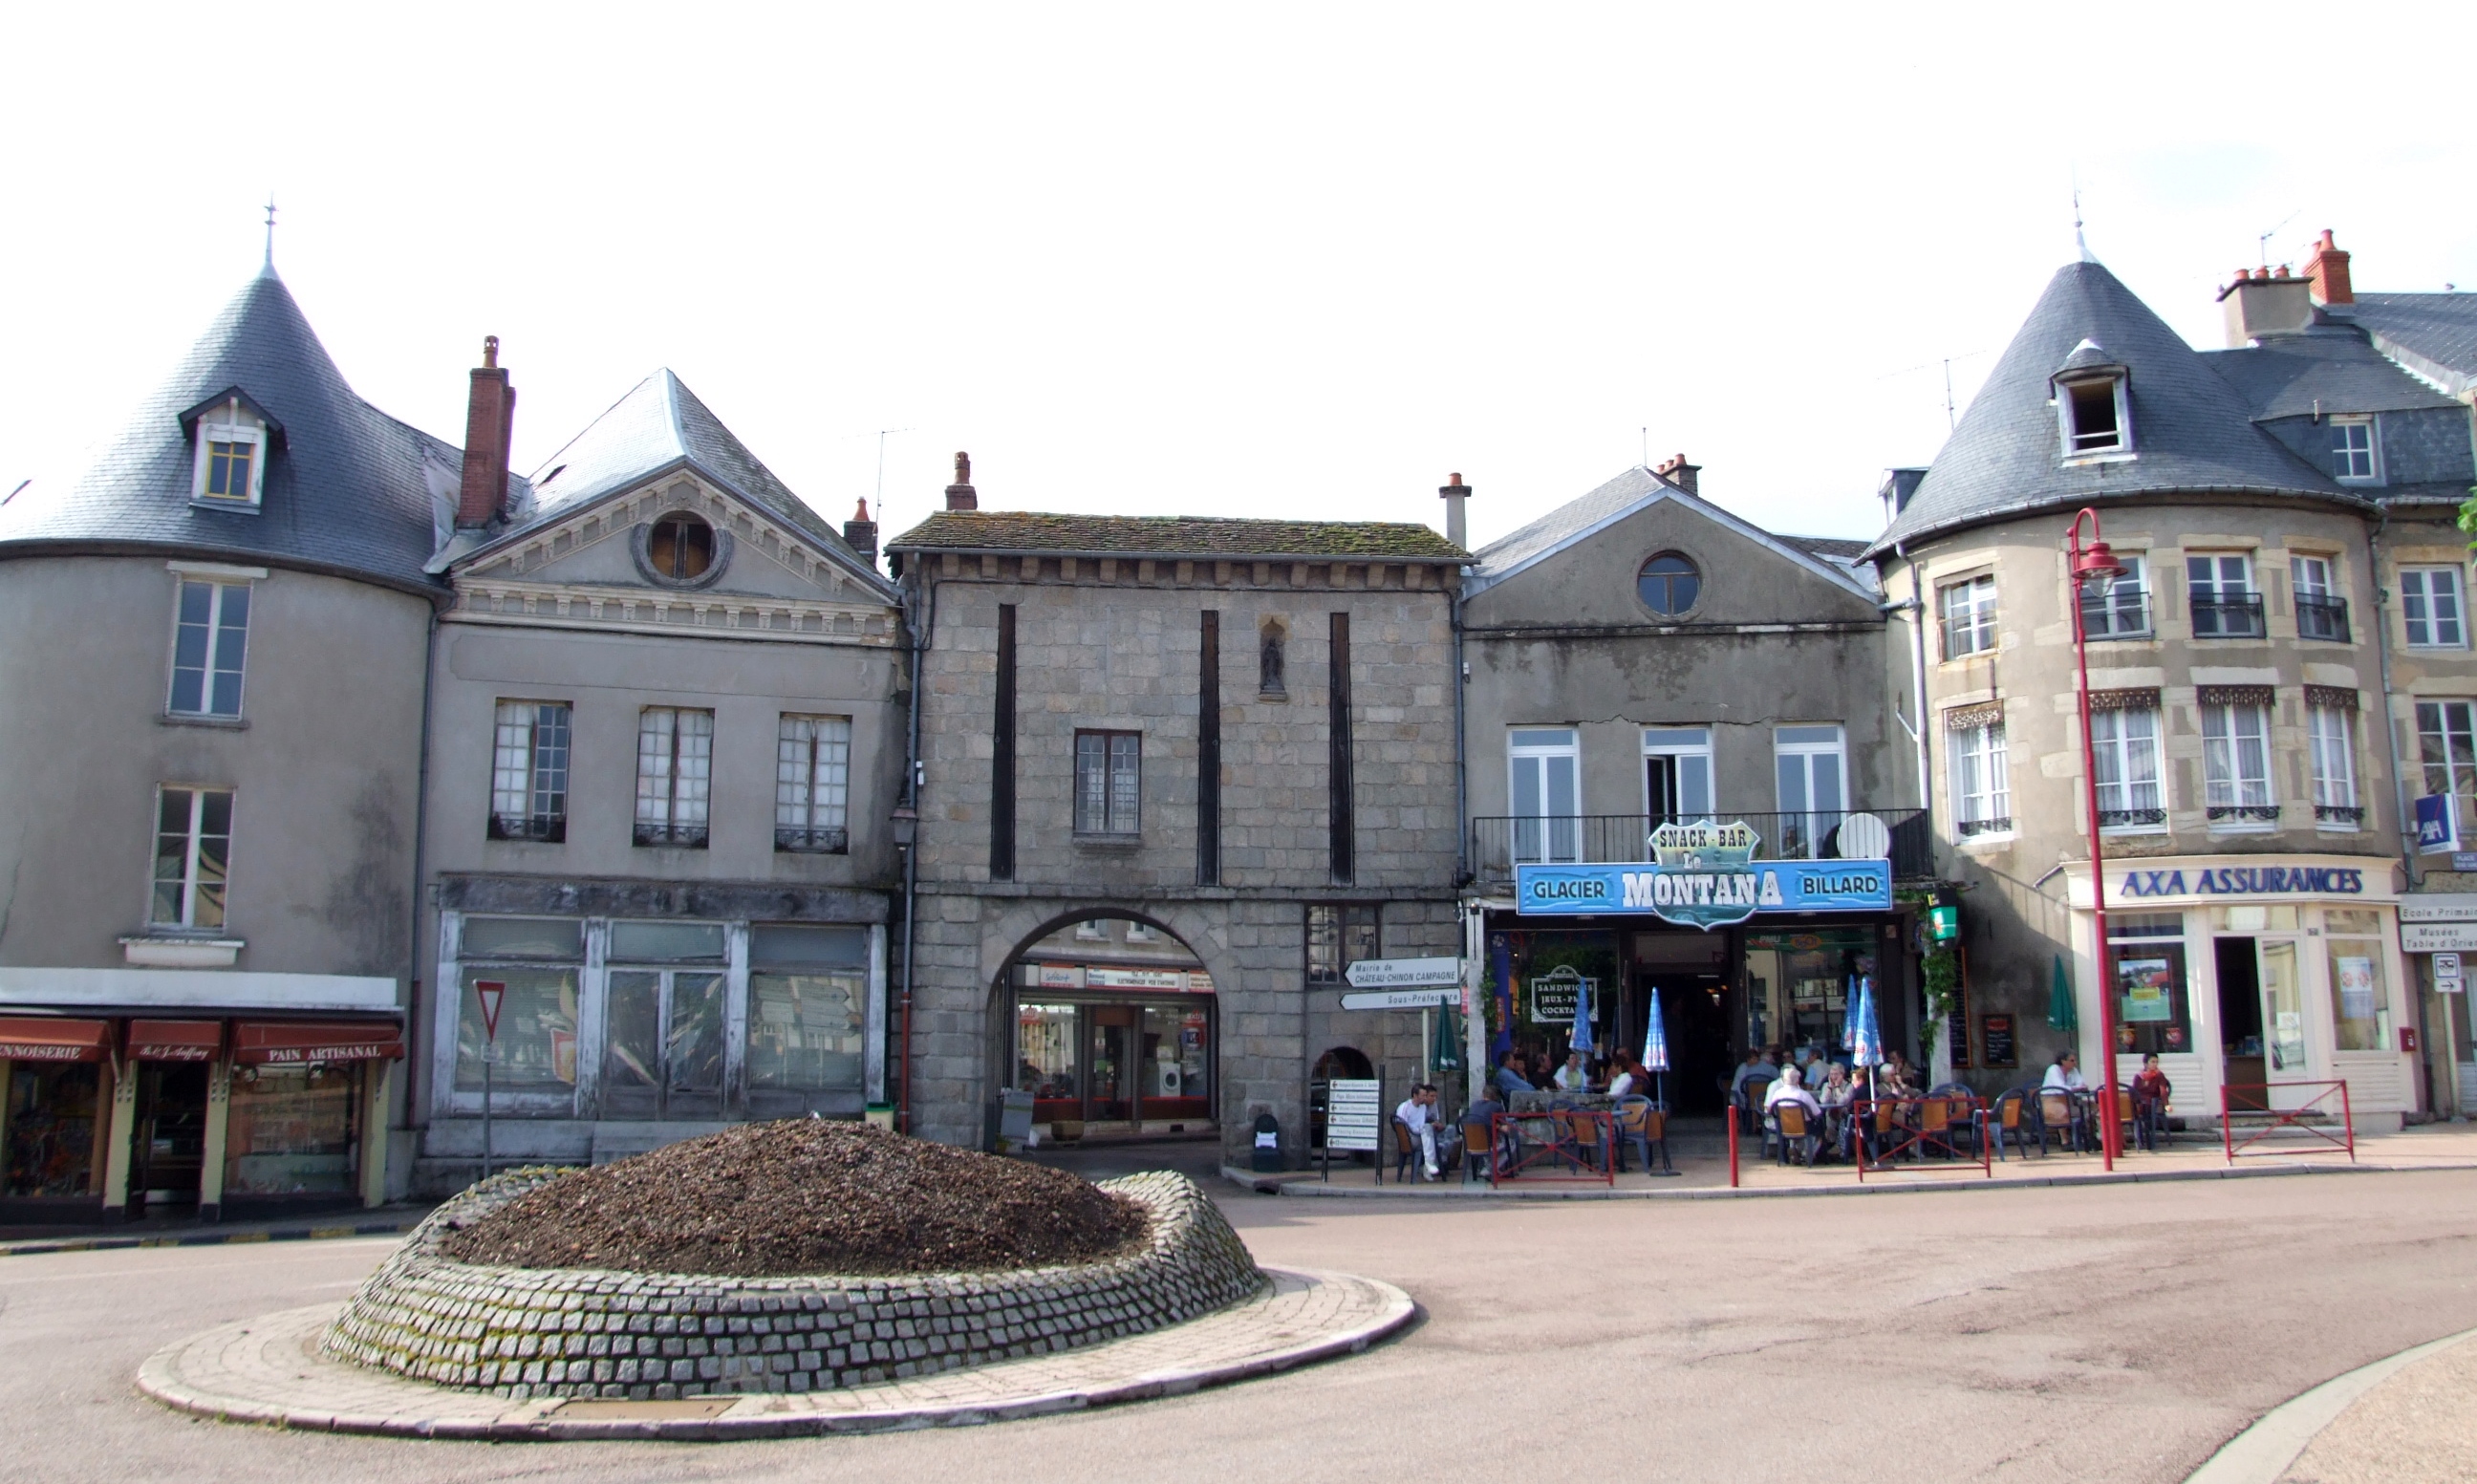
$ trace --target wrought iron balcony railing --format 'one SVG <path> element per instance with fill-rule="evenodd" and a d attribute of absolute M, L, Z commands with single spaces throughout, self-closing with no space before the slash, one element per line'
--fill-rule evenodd
<path fill-rule="evenodd" d="M 708 844 L 709 825 L 702 823 L 662 823 L 638 821 L 634 824 L 634 843 L 640 846 L 655 846 L 703 848 Z"/>
<path fill-rule="evenodd" d="M 1689 817 L 1628 815 L 1476 817 L 1471 822 L 1472 870 L 1483 881 L 1511 881 L 1517 864 L 1626 864 L 1651 861 L 1649 834 L 1662 823 L 1713 819 L 1746 822 L 1759 836 L 1756 860 L 1841 859 L 1840 837 L 1843 822 L 1856 815 L 1870 815 L 1889 829 L 1889 859 L 1896 878 L 1925 877 L 1934 874 L 1934 843 L 1928 811 L 1910 809 L 1744 813 L 1733 811 Z"/>
<path fill-rule="evenodd" d="M 2139 639 L 2151 639 L 2153 632 L 2150 603 L 2147 593 L 2113 593 L 2102 595 L 2086 591 L 2082 607 L 2085 636 L 2091 641 Z"/>
<path fill-rule="evenodd" d="M 2193 591 L 2190 598 L 2193 636 L 2198 639 L 2261 639 L 2266 637 L 2262 596 L 2257 593 L 2213 592 L 2210 589 Z"/>
<path fill-rule="evenodd" d="M 2347 642 L 2351 638 L 2347 603 L 2344 599 L 2300 592 L 2294 599 L 2299 639 Z"/>
<path fill-rule="evenodd" d="M 775 847 L 778 852 L 800 853 L 845 853 L 847 849 L 847 828 L 842 826 L 819 827 L 778 826 L 775 833 Z"/>
<path fill-rule="evenodd" d="M 490 816 L 488 837 L 493 840 L 561 843 L 564 841 L 565 818 L 563 814 L 509 815 L 494 813 Z"/>

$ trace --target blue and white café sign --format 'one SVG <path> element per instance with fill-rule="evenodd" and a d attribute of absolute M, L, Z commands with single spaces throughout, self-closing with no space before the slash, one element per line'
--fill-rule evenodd
<path fill-rule="evenodd" d="M 1649 913 L 1665 920 L 1704 929 L 1741 922 L 1759 913 L 1807 913 L 1824 911 L 1889 911 L 1891 906 L 1891 869 L 1887 860 L 1754 861 L 1759 835 L 1745 822 L 1665 823 L 1651 833 L 1652 864 L 1521 865 L 1516 869 L 1517 912 L 1528 915 L 1593 916 Z"/>

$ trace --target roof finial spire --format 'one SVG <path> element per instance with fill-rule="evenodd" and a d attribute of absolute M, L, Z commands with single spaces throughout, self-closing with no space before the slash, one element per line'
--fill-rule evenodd
<path fill-rule="evenodd" d="M 272 243 L 276 221 L 277 205 L 272 191 L 264 208 L 266 214 L 265 226 L 265 242 L 263 267 L 267 270 L 272 271 Z"/>
<path fill-rule="evenodd" d="M 2076 245 L 2079 261 L 2087 263 L 2096 262 L 2087 243 L 2077 180 L 2072 189 L 2073 215 Z"/>

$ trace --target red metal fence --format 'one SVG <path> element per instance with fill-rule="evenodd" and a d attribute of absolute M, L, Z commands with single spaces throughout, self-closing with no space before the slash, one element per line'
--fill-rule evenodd
<path fill-rule="evenodd" d="M 2228 1163 L 2250 1151 L 2255 1156 L 2294 1152 L 2316 1153 L 2339 1148 L 2354 1161 L 2353 1118 L 2348 1087 L 2344 1080 L 2224 1085 L 2220 1092 L 2223 1147 Z M 2295 1092 L 2308 1089 L 2319 1089 L 2295 1108 L 2272 1108 L 2274 1091 Z M 2289 1130 L 2304 1137 L 2298 1142 L 2256 1149 L 2252 1147 Z M 2252 1131 L 2240 1141 L 2234 1132 L 2238 1119 L 2247 1119 Z M 2339 1118 L 2339 1133 L 2335 1136 L 2327 1122 L 2335 1110 Z M 2237 1094 L 2261 1094 L 2239 1106 Z"/>

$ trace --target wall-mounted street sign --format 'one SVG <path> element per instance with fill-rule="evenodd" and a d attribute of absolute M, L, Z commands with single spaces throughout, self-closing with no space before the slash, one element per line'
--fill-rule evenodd
<path fill-rule="evenodd" d="M 1615 915 L 1646 912 L 1669 921 L 1705 929 L 1740 922 L 1759 913 L 1890 910 L 1891 868 L 1887 860 L 1754 861 L 1759 836 L 1743 822 L 1703 823 L 1663 825 L 1649 837 L 1656 862 L 1648 865 L 1523 865 L 1516 868 L 1516 911 L 1528 915 Z"/>
<path fill-rule="evenodd" d="M 1459 1005 L 1461 994 L 1459 986 L 1345 993 L 1340 996 L 1340 1008 L 1351 1011 L 1424 1009 L 1444 1005 Z"/>
<path fill-rule="evenodd" d="M 2452 922 L 2431 923 L 2403 922 L 2399 925 L 2400 946 L 2405 953 L 2477 952 L 2477 922 Z"/>
<path fill-rule="evenodd" d="M 1347 966 L 1343 976 L 1354 990 L 1401 989 L 1459 985 L 1462 979 L 1462 960 L 1455 957 L 1429 957 L 1413 959 L 1374 959 L 1358 961 Z"/>

